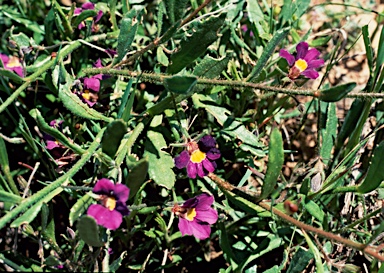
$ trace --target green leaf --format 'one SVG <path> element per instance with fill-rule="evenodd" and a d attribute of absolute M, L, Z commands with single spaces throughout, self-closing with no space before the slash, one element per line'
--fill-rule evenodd
<path fill-rule="evenodd" d="M 212 79 L 220 76 L 221 74 L 226 68 L 230 59 L 230 56 L 223 57 L 219 59 L 215 59 L 208 55 L 206 55 L 202 61 L 198 63 L 194 69 L 193 74 L 199 77 L 202 77 Z"/>
<path fill-rule="evenodd" d="M 224 191 L 224 193 L 230 202 L 232 203 L 244 211 L 250 213 L 254 215 L 257 215 L 262 212 L 266 212 L 266 210 L 265 209 L 246 199 L 232 192 L 228 191 Z"/>
<path fill-rule="evenodd" d="M 129 188 L 130 190 L 130 194 L 129 199 L 133 198 L 143 184 L 146 179 L 148 171 L 149 166 L 148 159 L 147 161 L 146 157 L 135 163 L 135 165 L 129 173 L 129 174 L 126 179 L 126 184 Z"/>
<path fill-rule="evenodd" d="M 118 270 L 122 264 L 122 262 L 127 255 L 127 251 L 123 251 L 117 259 L 112 262 L 109 266 L 109 268 L 110 272 L 114 272 Z"/>
<path fill-rule="evenodd" d="M 303 232 L 303 236 L 304 236 L 307 243 L 314 257 L 316 266 L 317 273 L 324 273 L 324 268 L 323 266 L 320 252 L 316 246 L 312 241 L 311 238 L 306 234 L 308 233 Z"/>
<path fill-rule="evenodd" d="M 124 17 L 121 21 L 120 28 L 120 32 L 118 38 L 118 42 L 117 49 L 118 55 L 113 63 L 119 63 L 123 59 L 130 49 L 132 43 L 136 35 L 138 27 L 140 23 L 142 14 L 142 10 L 131 9 Z"/>
<path fill-rule="evenodd" d="M 299 273 L 303 272 L 305 268 L 306 268 L 313 257 L 313 255 L 310 251 L 306 250 L 302 249 L 304 248 L 299 247 L 295 254 L 290 262 L 287 273 Z"/>
<path fill-rule="evenodd" d="M 8 202 L 14 204 L 19 204 L 23 199 L 19 196 L 12 193 L 7 192 L 2 190 L 0 190 L 0 202 Z"/>
<path fill-rule="evenodd" d="M 84 10 L 77 16 L 72 17 L 74 18 L 74 19 L 72 24 L 73 28 L 77 28 L 80 23 L 87 19 L 91 17 L 95 17 L 97 14 L 98 13 L 94 10 Z"/>
<path fill-rule="evenodd" d="M 325 122 L 325 127 L 320 130 L 321 137 L 320 154 L 323 164 L 327 165 L 331 158 L 334 142 L 337 136 L 337 132 L 338 120 L 336 113 L 336 103 L 326 103 L 322 102 L 320 104 L 322 108 L 326 108 L 324 112 L 322 111 L 322 118 Z"/>
<path fill-rule="evenodd" d="M 269 147 L 267 169 L 262 188 L 262 195 L 257 199 L 261 200 L 269 196 L 274 190 L 284 162 L 284 155 L 283 142 L 281 134 L 278 128 L 274 128 L 271 133 Z"/>
<path fill-rule="evenodd" d="M 367 174 L 364 180 L 358 187 L 358 192 L 363 193 L 367 193 L 374 190 L 379 187 L 382 181 L 384 181 L 384 173 L 381 168 L 382 168 L 384 159 L 384 141 L 382 141 L 375 149 L 372 156 L 370 166 L 367 172 Z"/>
<path fill-rule="evenodd" d="M 303 201 L 301 203 L 308 212 L 319 221 L 322 223 L 323 223 L 325 215 L 322 209 L 313 201 L 307 197 L 303 195 L 300 194 L 299 196 L 301 197 Z"/>
<path fill-rule="evenodd" d="M 164 85 L 166 89 L 170 92 L 177 94 L 186 94 L 190 93 L 193 89 L 197 82 L 197 78 L 193 76 L 182 76 L 176 75 L 169 78 L 165 78 L 164 81 Z"/>
<path fill-rule="evenodd" d="M 173 24 L 178 20 L 181 19 L 186 11 L 186 6 L 189 1 L 187 0 L 168 0 L 162 2 L 164 3 L 166 8 L 167 14 L 172 25 Z"/>
<path fill-rule="evenodd" d="M 9 184 L 5 185 L 8 189 L 7 185 L 9 188 L 15 195 L 19 195 L 19 191 L 15 183 L 10 169 L 8 155 L 7 149 L 4 141 L 2 137 L 0 137 L 0 167 L 4 174 L 7 180 L 8 183 Z"/>
<path fill-rule="evenodd" d="M 99 235 L 99 228 L 94 218 L 89 216 L 84 216 L 78 221 L 77 226 L 80 238 L 86 243 L 91 246 L 100 247 L 104 245 L 104 243 L 100 240 Z"/>
<path fill-rule="evenodd" d="M 85 195 L 78 199 L 76 203 L 71 207 L 69 215 L 69 222 L 70 226 L 73 226 L 74 222 L 82 216 L 83 214 L 93 202 L 93 198 L 88 194 L 85 194 Z"/>
<path fill-rule="evenodd" d="M 374 55 L 372 47 L 371 42 L 369 35 L 370 35 L 369 32 L 368 25 L 366 25 L 362 27 L 362 34 L 366 51 L 366 55 L 368 63 L 368 67 L 371 74 L 373 71 L 373 66 L 374 68 L 373 61 Z"/>
<path fill-rule="evenodd" d="M 50 45 L 54 44 L 54 37 L 53 32 L 54 34 L 53 28 L 55 21 L 55 9 L 52 7 L 49 11 L 44 19 L 45 38 L 46 42 L 47 40 L 48 45 Z"/>
<path fill-rule="evenodd" d="M 162 117 L 163 116 L 159 115 L 154 117 L 151 123 L 151 128 L 147 134 L 147 139 L 145 142 L 145 148 L 144 157 L 147 157 L 149 165 L 148 172 L 150 178 L 153 179 L 156 184 L 166 187 L 167 189 L 171 189 L 174 185 L 176 179 L 173 171 L 174 163 L 172 156 L 161 150 L 167 147 L 165 140 L 162 133 L 155 131 L 156 127 L 160 127 L 162 122 Z"/>
<path fill-rule="evenodd" d="M 356 83 L 346 83 L 348 84 L 344 84 L 329 88 L 330 89 L 321 90 L 319 96 L 318 95 L 319 100 L 327 102 L 336 102 L 340 100 L 345 97 L 348 93 L 354 89 L 356 85 Z"/>
<path fill-rule="evenodd" d="M 218 36 L 218 31 L 223 24 L 225 17 L 223 16 L 216 17 L 212 16 L 208 19 L 194 28 L 194 32 L 180 43 L 180 49 L 175 53 L 171 55 L 171 64 L 168 66 L 167 73 L 171 74 L 175 74 L 193 62 L 197 58 L 202 55 L 213 42 L 217 40 Z"/>
<path fill-rule="evenodd" d="M 102 150 L 103 152 L 109 156 L 109 157 L 114 158 L 117 151 L 124 136 L 127 132 L 127 128 L 126 123 L 122 120 L 115 120 L 110 123 L 109 123 L 103 136 L 101 144 Z"/>
<path fill-rule="evenodd" d="M 22 79 L 19 75 L 12 71 L 0 68 L 0 76 L 6 77 L 16 82 L 16 83 L 20 83 L 24 82 L 23 77 Z"/>
<path fill-rule="evenodd" d="M 254 23 L 254 24 L 259 36 L 261 37 L 262 35 L 264 38 L 268 28 L 268 23 L 265 21 L 263 12 L 257 0 L 247 0 L 247 10 L 250 22 Z"/>
<path fill-rule="evenodd" d="M 266 64 L 273 53 L 274 53 L 275 49 L 280 43 L 286 37 L 290 30 L 290 28 L 286 27 L 288 28 L 284 28 L 277 31 L 267 45 L 263 50 L 263 52 L 260 57 L 253 69 L 246 79 L 247 82 L 256 82 L 263 68 L 265 68 Z"/>
<path fill-rule="evenodd" d="M 245 151 L 249 151 L 253 154 L 259 156 L 264 156 L 264 151 L 260 147 L 264 146 L 259 142 L 257 136 L 253 134 L 241 123 L 235 120 L 227 114 L 231 112 L 225 108 L 216 105 L 214 100 L 210 97 L 202 94 L 194 94 L 192 97 L 193 102 L 196 107 L 204 109 L 213 115 L 216 119 L 219 124 L 223 126 L 221 133 L 224 137 L 231 141 L 235 139 L 240 139 L 242 143 L 239 148 Z"/>
<path fill-rule="evenodd" d="M 156 53 L 157 58 L 158 62 L 164 66 L 168 66 L 169 64 L 169 60 L 165 53 L 164 52 L 163 48 L 159 47 L 158 46 Z"/>
<path fill-rule="evenodd" d="M 30 45 L 30 38 L 25 34 L 21 32 L 15 35 L 11 35 L 11 40 L 13 40 L 17 45 L 20 49 L 24 47 L 29 47 Z"/>

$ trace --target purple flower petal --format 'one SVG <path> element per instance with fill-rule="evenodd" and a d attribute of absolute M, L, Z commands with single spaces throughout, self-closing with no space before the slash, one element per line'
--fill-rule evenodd
<path fill-rule="evenodd" d="M 103 179 L 98 180 L 93 189 L 93 193 L 107 195 L 111 194 L 109 193 L 115 190 L 115 184 L 110 180 L 105 178 L 101 178 Z"/>
<path fill-rule="evenodd" d="M 95 6 L 92 2 L 87 2 L 85 3 L 80 7 L 84 10 L 94 10 Z"/>
<path fill-rule="evenodd" d="M 301 42 L 297 45 L 296 49 L 297 53 L 296 56 L 296 60 L 300 59 L 304 59 L 304 58 L 306 55 L 308 51 L 308 43 L 305 42 Z"/>
<path fill-rule="evenodd" d="M 295 61 L 295 57 L 286 50 L 282 49 L 281 49 L 279 53 L 279 56 L 287 60 L 289 66 L 292 66 L 293 65 Z"/>
<path fill-rule="evenodd" d="M 211 232 L 211 228 L 209 224 L 207 223 L 195 221 L 191 221 L 189 224 L 193 236 L 194 236 L 198 239 L 203 240 L 209 238 Z"/>
<path fill-rule="evenodd" d="M 197 171 L 197 164 L 193 163 L 194 162 L 189 161 L 186 167 L 187 167 L 187 173 L 189 177 L 194 179 L 195 177 L 196 179 Z"/>
<path fill-rule="evenodd" d="M 78 15 L 82 12 L 82 8 L 76 8 L 74 11 L 74 15 Z"/>
<path fill-rule="evenodd" d="M 55 148 L 57 148 L 61 146 L 54 140 L 47 140 L 46 143 L 46 149 L 51 150 Z"/>
<path fill-rule="evenodd" d="M 90 89 L 97 92 L 100 90 L 100 80 L 94 77 L 90 77 L 92 78 L 84 78 L 84 85 L 86 89 Z"/>
<path fill-rule="evenodd" d="M 193 198 L 194 199 L 198 200 L 197 201 L 195 205 L 196 209 L 199 210 L 205 210 L 210 209 L 214 201 L 214 197 L 213 196 L 208 194 L 209 193 L 203 193 Z M 183 207 L 184 207 L 186 203 L 184 203 Z"/>
<path fill-rule="evenodd" d="M 305 54 L 304 60 L 307 62 L 309 62 L 319 57 L 317 56 L 320 56 L 320 53 L 317 49 L 313 48 L 309 50 L 308 51 L 306 55 Z"/>
<path fill-rule="evenodd" d="M 199 176 L 199 177 L 203 178 L 207 173 L 205 172 L 203 168 L 203 164 L 202 163 L 199 163 L 195 164 L 197 168 L 197 173 Z"/>
<path fill-rule="evenodd" d="M 211 136 L 210 135 L 206 135 L 200 139 L 198 143 L 199 147 L 199 149 L 203 151 L 211 149 L 216 147 L 216 143 L 215 139 Z"/>
<path fill-rule="evenodd" d="M 124 216 L 129 215 L 129 210 L 126 205 L 126 204 L 121 202 L 117 202 L 116 205 L 115 210 L 117 211 Z"/>
<path fill-rule="evenodd" d="M 94 19 L 95 24 L 96 23 L 100 20 L 103 15 L 103 11 L 101 10 L 99 10 L 95 18 Z"/>
<path fill-rule="evenodd" d="M 190 225 L 190 221 L 187 220 L 182 218 L 179 218 L 179 222 L 178 225 L 179 229 L 183 236 L 184 235 L 192 235 L 193 233 Z"/>
<path fill-rule="evenodd" d="M 9 57 L 5 54 L 0 53 L 0 57 L 3 63 L 4 67 L 6 66 L 6 65 L 9 61 Z"/>
<path fill-rule="evenodd" d="M 122 221 L 122 215 L 118 211 L 110 210 L 101 205 L 96 204 L 92 204 L 88 209 L 87 214 L 92 217 L 96 220 L 97 224 L 109 229 L 114 230 L 118 228 L 121 225 Z"/>
<path fill-rule="evenodd" d="M 117 51 L 112 49 L 106 49 L 105 51 L 106 53 L 112 55 L 110 56 L 114 56 L 117 55 Z"/>
<path fill-rule="evenodd" d="M 307 70 L 309 69 L 306 70 L 301 73 L 301 74 L 306 77 L 311 79 L 315 79 L 319 77 L 319 73 L 316 71 L 312 69 Z"/>
<path fill-rule="evenodd" d="M 190 160 L 190 157 L 188 151 L 184 150 L 184 151 L 180 153 L 180 155 L 174 158 L 175 166 L 179 169 L 186 168 Z"/>
<path fill-rule="evenodd" d="M 85 27 L 86 26 L 84 22 L 80 22 L 78 26 L 78 29 L 81 29 Z"/>
<path fill-rule="evenodd" d="M 314 69 L 314 68 L 318 68 L 324 64 L 324 60 L 322 59 L 316 59 L 318 60 L 313 60 L 309 62 L 308 61 L 308 65 L 307 70 Z"/>
<path fill-rule="evenodd" d="M 16 67 L 12 68 L 13 71 L 21 77 L 25 77 L 24 76 L 23 68 L 21 67 Z"/>
<path fill-rule="evenodd" d="M 207 158 L 203 160 L 202 163 L 204 168 L 209 172 L 213 172 L 215 169 L 212 163 L 207 159 Z"/>
<path fill-rule="evenodd" d="M 216 210 L 212 208 L 207 209 L 209 210 L 200 210 L 196 209 L 196 215 L 195 219 L 200 221 L 205 222 L 209 224 L 213 224 L 216 223 L 218 218 L 218 214 Z"/>
<path fill-rule="evenodd" d="M 126 185 L 122 184 L 116 184 L 114 188 L 114 193 L 112 194 L 116 197 L 116 201 L 121 201 L 119 202 L 125 203 L 128 199 L 130 190 L 129 189 Z"/>
<path fill-rule="evenodd" d="M 214 148 L 210 149 L 206 154 L 207 158 L 211 160 L 217 160 L 221 156 L 220 152 L 217 148 Z"/>
<path fill-rule="evenodd" d="M 103 67 L 101 61 L 101 60 L 99 57 L 97 60 L 93 65 L 93 67 L 98 68 L 102 68 Z"/>

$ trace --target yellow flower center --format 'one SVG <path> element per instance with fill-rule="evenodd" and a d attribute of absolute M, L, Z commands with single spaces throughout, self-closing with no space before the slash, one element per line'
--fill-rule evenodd
<path fill-rule="evenodd" d="M 190 221 L 193 221 L 196 216 L 196 212 L 195 208 L 188 208 L 187 211 L 185 218 Z"/>
<path fill-rule="evenodd" d="M 90 95 L 89 90 L 86 90 L 81 94 L 84 99 L 89 101 L 90 99 Z"/>
<path fill-rule="evenodd" d="M 203 151 L 202 153 L 199 149 L 194 151 L 193 151 L 191 155 L 190 160 L 194 163 L 199 163 L 203 161 L 206 157 L 206 155 Z"/>
<path fill-rule="evenodd" d="M 298 59 L 295 63 L 295 65 L 294 66 L 298 68 L 301 71 L 299 72 L 303 72 L 308 66 L 308 65 L 306 61 L 302 59 Z"/>
<path fill-rule="evenodd" d="M 115 209 L 116 205 L 116 201 L 115 198 L 111 197 L 107 197 L 104 202 L 105 202 L 104 205 L 107 208 L 111 211 Z"/>
<path fill-rule="evenodd" d="M 7 67 L 12 68 L 16 67 L 20 67 L 21 65 L 18 58 L 14 56 L 12 56 L 11 58 L 10 56 L 8 63 L 7 62 Z"/>

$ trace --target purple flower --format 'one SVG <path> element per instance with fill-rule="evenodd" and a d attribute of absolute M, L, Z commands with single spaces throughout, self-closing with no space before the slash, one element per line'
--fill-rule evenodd
<path fill-rule="evenodd" d="M 51 150 L 55 149 L 53 148 L 58 148 L 65 149 L 65 146 L 63 145 L 59 142 L 53 137 L 50 135 L 46 134 L 45 133 L 44 138 L 46 142 L 46 149 Z M 55 120 L 53 120 L 49 123 L 50 127 L 57 129 L 62 130 L 62 125 L 63 121 Z"/>
<path fill-rule="evenodd" d="M 187 173 L 190 178 L 196 178 L 197 174 L 201 178 L 205 176 L 210 172 L 213 172 L 217 166 L 215 161 L 221 156 L 219 151 L 216 147 L 216 142 L 213 137 L 208 135 L 201 138 L 197 143 L 194 141 L 190 141 L 187 145 L 187 150 L 185 150 L 178 156 L 174 160 L 175 166 L 180 169 L 187 167 Z"/>
<path fill-rule="evenodd" d="M 172 210 L 179 218 L 179 222 L 178 226 L 180 231 L 181 231 L 182 235 L 192 235 L 201 240 L 203 240 L 209 237 L 211 232 L 211 227 L 209 226 L 213 224 L 218 220 L 218 215 L 217 211 L 210 207 L 214 201 L 214 197 L 206 193 L 204 193 L 193 198 L 188 200 L 181 206 L 176 203 Z"/>
<path fill-rule="evenodd" d="M 4 54 L 0 53 L 0 57 L 4 67 L 4 69 L 15 72 L 17 74 L 21 77 L 24 77 L 24 74 L 22 66 L 20 63 L 20 59 L 19 58 L 14 56 L 10 56 L 10 57 Z"/>
<path fill-rule="evenodd" d="M 292 80 L 296 79 L 301 75 L 311 79 L 316 79 L 319 75 L 317 71 L 315 70 L 324 64 L 324 60 L 318 58 L 320 53 L 316 48 L 308 49 L 308 43 L 304 42 L 300 42 L 297 46 L 295 55 L 290 54 L 287 50 L 280 50 L 280 57 L 285 58 L 290 66 L 288 77 Z"/>
<path fill-rule="evenodd" d="M 100 225 L 108 229 L 114 230 L 118 228 L 121 224 L 124 216 L 128 215 L 129 211 L 125 203 L 128 199 L 129 195 L 129 188 L 123 184 L 114 184 L 110 179 L 103 178 L 98 180 L 93 189 L 93 193 L 100 195 L 100 200 L 101 204 L 92 204 L 88 209 L 87 214 L 95 219 L 98 225 Z"/>
<path fill-rule="evenodd" d="M 88 10 L 93 10 L 95 9 L 95 5 L 91 2 L 85 2 L 80 8 L 76 8 L 74 12 L 75 17 L 76 16 L 82 13 L 83 11 Z M 100 9 L 95 17 L 93 17 L 92 27 L 92 31 L 96 31 L 95 23 L 97 23 L 101 18 L 103 14 L 103 13 Z M 78 25 L 78 29 L 81 29 L 85 27 L 85 23 L 83 22 L 82 22 Z"/>

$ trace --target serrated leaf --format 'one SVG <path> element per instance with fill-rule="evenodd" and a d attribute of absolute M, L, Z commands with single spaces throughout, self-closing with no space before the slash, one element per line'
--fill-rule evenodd
<path fill-rule="evenodd" d="M 289 265 L 287 273 L 301 273 L 306 268 L 313 257 L 313 254 L 309 251 L 307 251 L 301 248 L 298 248 L 298 249 L 294 255 Z"/>
<path fill-rule="evenodd" d="M 70 226 L 73 226 L 74 222 L 81 217 L 88 208 L 93 202 L 93 198 L 90 195 L 86 194 L 85 195 L 78 199 L 76 203 L 74 204 L 70 210 L 69 216 L 69 220 Z"/>
<path fill-rule="evenodd" d="M 235 139 L 239 139 L 243 142 L 241 143 L 240 148 L 245 151 L 249 151 L 253 154 L 259 156 L 264 156 L 264 151 L 260 148 L 263 146 L 259 141 L 257 137 L 249 131 L 247 129 L 243 124 L 235 120 L 229 116 L 230 111 L 225 108 L 216 105 L 214 101 L 211 97 L 201 94 L 193 94 L 192 99 L 195 107 L 202 108 L 212 114 L 216 119 L 219 124 L 223 126 L 221 133 L 225 138 L 232 141 Z"/>
<path fill-rule="evenodd" d="M 176 75 L 169 78 L 165 78 L 164 81 L 164 85 L 166 89 L 170 92 L 177 94 L 186 94 L 190 93 L 193 89 L 197 82 L 197 78 L 193 76 L 182 76 Z"/>
<path fill-rule="evenodd" d="M 319 96 L 318 95 L 319 100 L 327 102 L 336 102 L 340 100 L 345 97 L 348 93 L 354 89 L 356 85 L 356 83 L 352 82 L 353 83 L 349 83 L 336 86 L 325 90 L 321 90 Z"/>
<path fill-rule="evenodd" d="M 79 97 L 71 92 L 71 88 L 73 84 L 73 80 L 69 74 L 65 70 L 63 66 L 57 65 L 54 70 L 52 76 L 54 85 L 59 91 L 59 97 L 62 102 L 66 108 L 76 115 L 80 117 L 88 119 L 101 120 L 109 122 L 113 120 L 106 117 L 97 111 L 91 108 L 85 103 L 82 102 Z"/>
<path fill-rule="evenodd" d="M 94 218 L 89 216 L 84 216 L 78 221 L 77 226 L 80 238 L 86 243 L 91 246 L 100 247 L 104 245 L 104 243 L 100 240 L 99 233 L 99 228 Z"/>
<path fill-rule="evenodd" d="M 120 26 L 120 32 L 118 37 L 118 41 L 117 50 L 118 55 L 113 63 L 119 63 L 123 59 L 130 49 L 132 43 L 136 35 L 137 31 L 139 25 L 141 20 L 142 10 L 131 9 L 124 17 L 121 21 Z"/>
<path fill-rule="evenodd" d="M 135 164 L 135 165 L 129 173 L 129 174 L 126 180 L 126 184 L 129 188 L 130 190 L 130 194 L 129 199 L 133 198 L 142 185 L 146 179 L 148 171 L 149 165 L 147 158 L 143 158 Z"/>
<path fill-rule="evenodd" d="M 375 149 L 373 153 L 370 165 L 366 176 L 364 180 L 358 187 L 358 192 L 363 193 L 367 193 L 374 190 L 379 187 L 382 181 L 384 181 L 384 173 L 381 168 L 382 168 L 383 163 L 384 159 L 384 141 L 382 141 Z"/>
<path fill-rule="evenodd" d="M 284 162 L 284 155 L 283 142 L 281 134 L 278 128 L 274 128 L 271 133 L 269 147 L 267 169 L 263 183 L 261 196 L 257 199 L 261 200 L 269 196 L 274 190 Z"/>
<path fill-rule="evenodd" d="M 162 117 L 163 116 L 159 115 L 154 117 L 151 123 L 151 128 L 147 134 L 147 139 L 145 143 L 145 150 L 144 155 L 148 160 L 149 165 L 148 172 L 150 178 L 154 180 L 154 182 L 169 189 L 173 187 L 176 179 L 173 171 L 174 163 L 172 156 L 162 150 L 167 147 L 165 140 L 162 134 L 154 130 L 152 130 L 161 125 Z"/>
<path fill-rule="evenodd" d="M 224 22 L 224 16 L 215 17 L 211 16 L 210 18 L 197 26 L 194 31 L 190 36 L 180 42 L 180 49 L 175 53 L 171 55 L 171 64 L 168 66 L 167 73 L 171 74 L 175 74 L 193 62 L 197 58 L 202 55 L 213 42 L 217 40 L 218 36 L 218 31 Z"/>
<path fill-rule="evenodd" d="M 103 152 L 109 156 L 109 157 L 114 158 L 117 151 L 124 136 L 127 132 L 127 128 L 126 123 L 122 120 L 115 120 L 110 123 L 109 123 L 103 136 L 101 144 L 102 150 Z"/>

